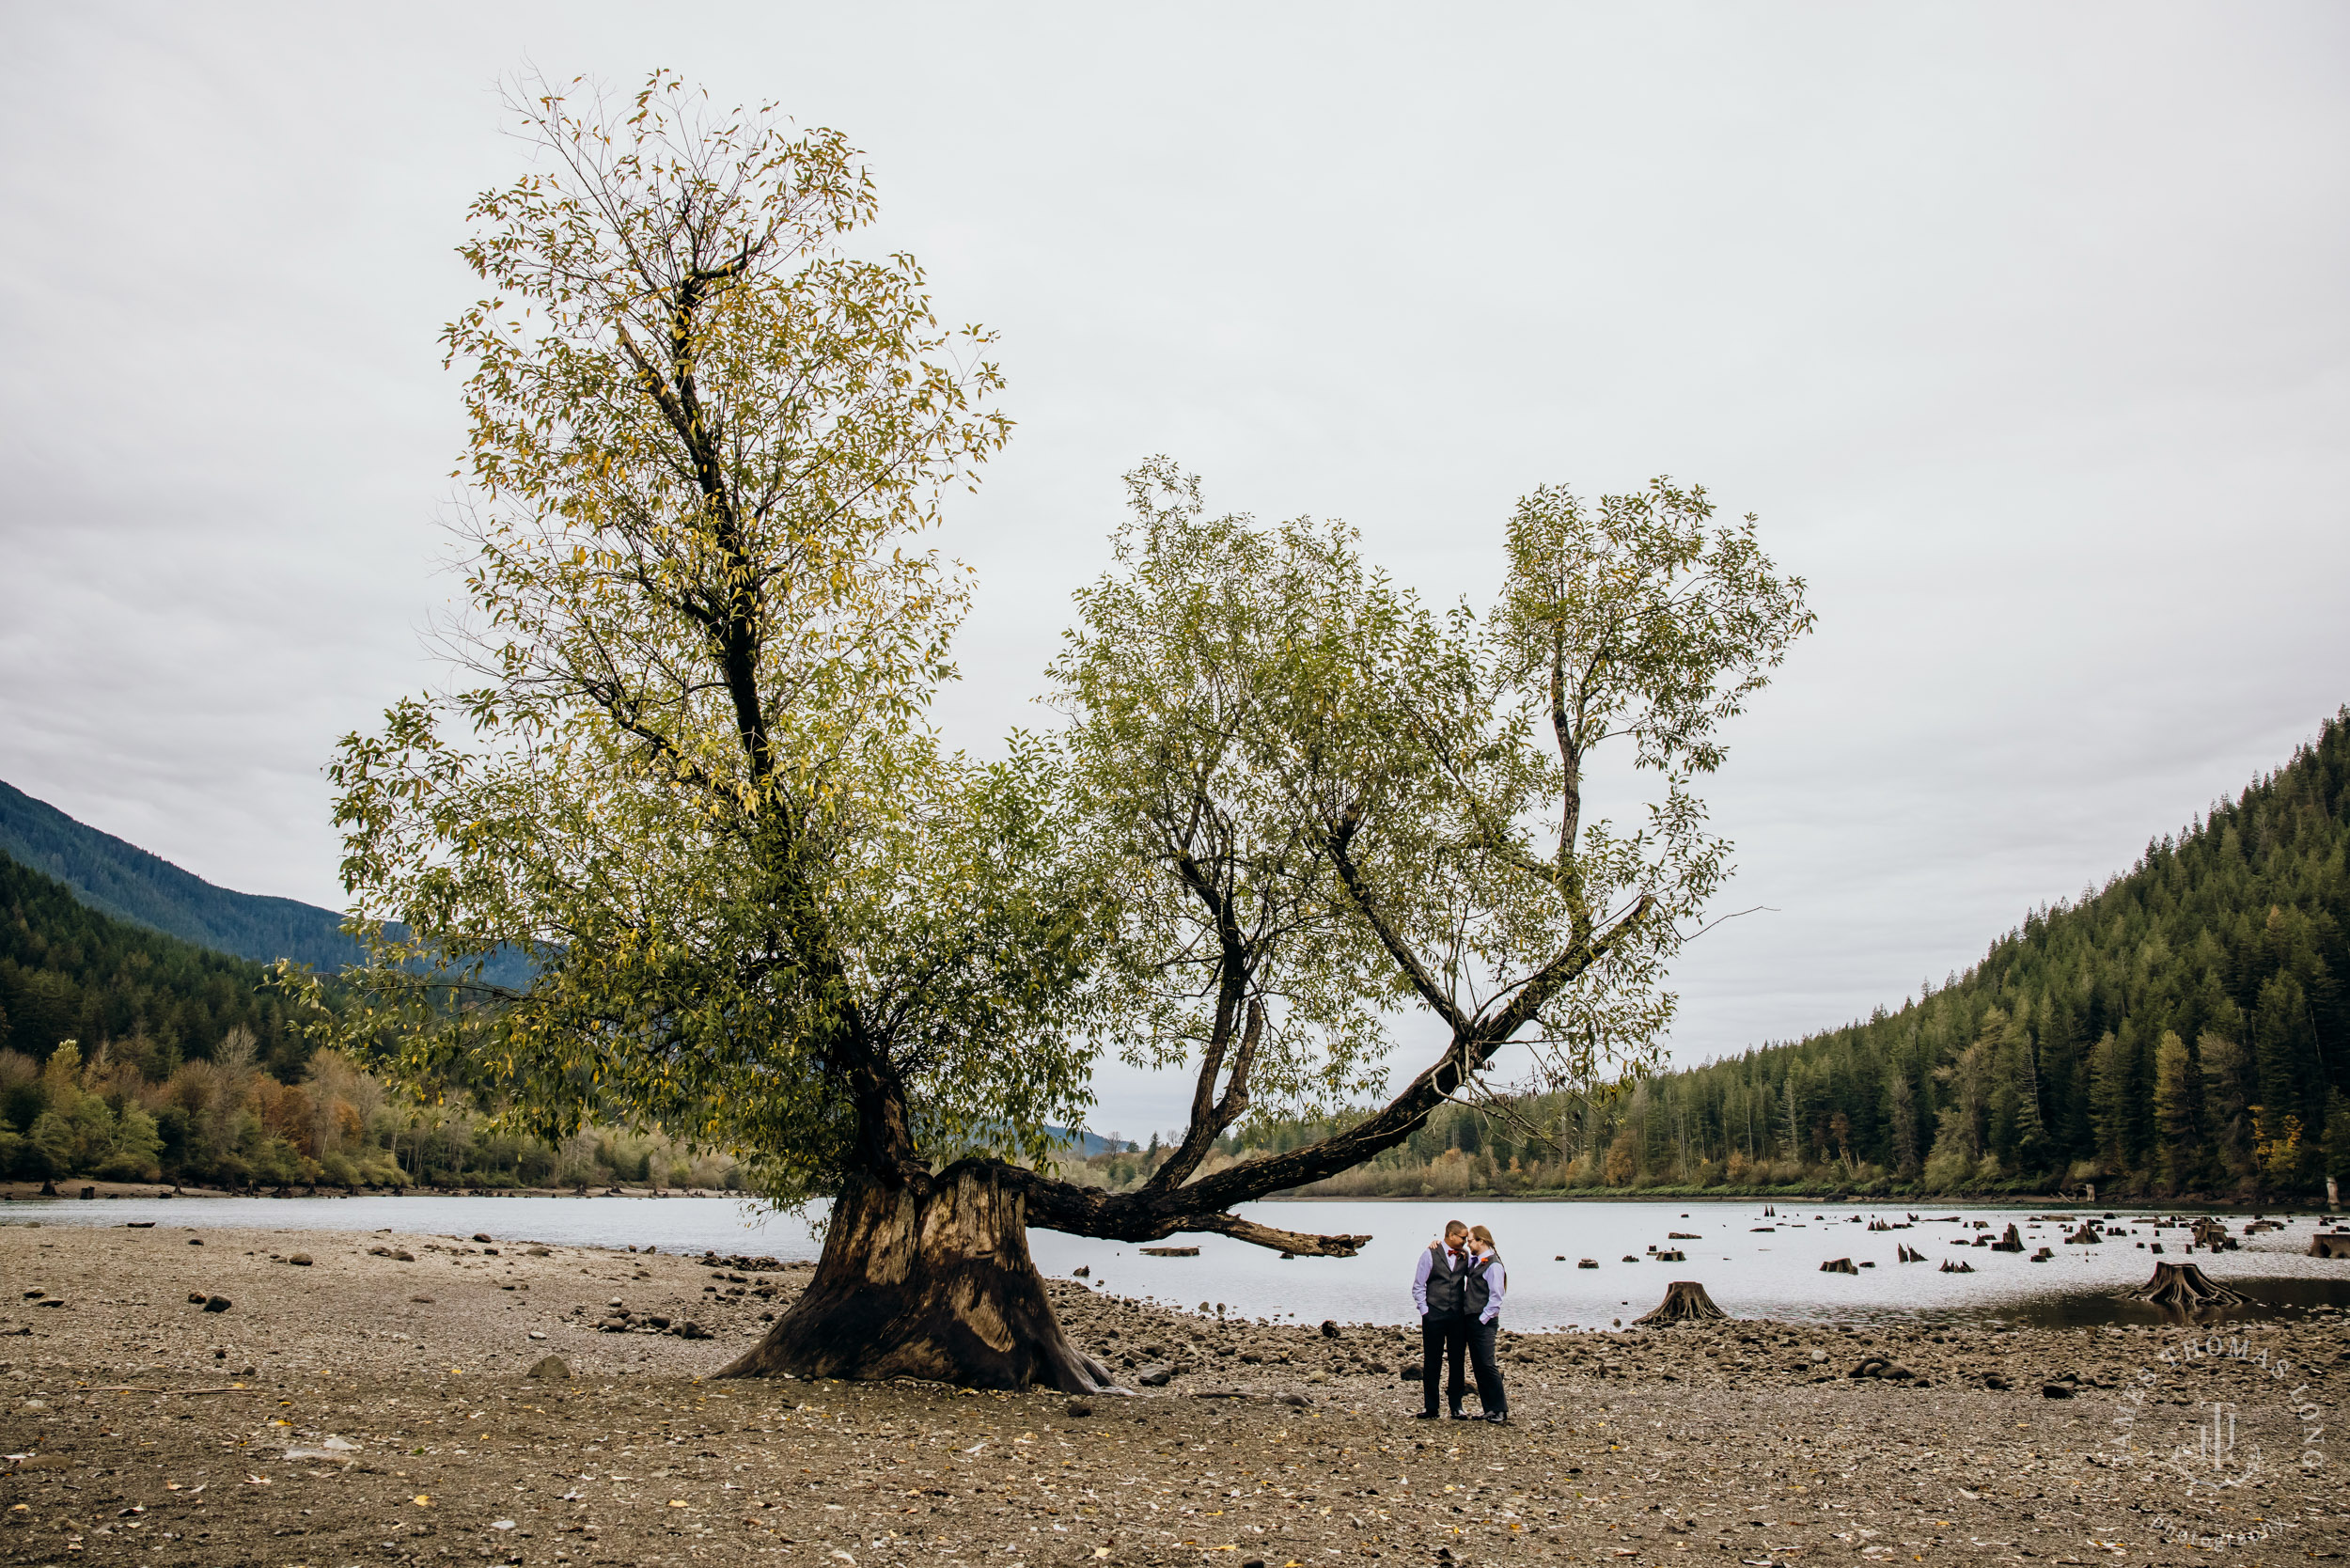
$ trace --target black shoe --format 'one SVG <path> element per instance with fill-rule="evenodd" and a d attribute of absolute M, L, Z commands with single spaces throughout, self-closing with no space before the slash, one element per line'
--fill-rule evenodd
<path fill-rule="evenodd" d="M 1415 1413 L 1415 1419 L 1431 1420 L 1438 1419 L 1439 1413 L 1433 1409 L 1423 1409 L 1422 1411 Z"/>
<path fill-rule="evenodd" d="M 1486 1412 L 1481 1419 L 1489 1423 L 1497 1424 L 1508 1424 L 1508 1414 L 1506 1410 Z"/>
<path fill-rule="evenodd" d="M 1450 1408 L 1450 1419 L 1457 1421 L 1468 1419 L 1461 1406 L 1455 1405 Z"/>

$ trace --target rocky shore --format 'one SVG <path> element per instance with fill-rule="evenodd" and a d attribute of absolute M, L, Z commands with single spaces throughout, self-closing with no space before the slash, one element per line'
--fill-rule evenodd
<path fill-rule="evenodd" d="M 1051 1287 L 1073 1335 L 1132 1383 L 1134 1397 L 979 1394 L 942 1387 L 708 1381 L 794 1298 L 808 1271 L 769 1260 L 556 1247 L 509 1237 L 179 1229 L 0 1228 L 0 1562 L 707 1561 L 1313 1563 L 1382 1559 L 1449 1564 L 1554 1557 L 1622 1562 L 1701 1553 L 1713 1561 L 2185 1561 L 2239 1549 L 2248 1561 L 2335 1556 L 2346 1541 L 2333 1428 L 2350 1350 L 2340 1312 L 2283 1323 L 2068 1331 L 1982 1326 L 1842 1331 L 1742 1320 L 1608 1333 L 1502 1336 L 1512 1425 L 1418 1421 L 1417 1335 L 1389 1325 L 1277 1325 L 1167 1312 L 1063 1279 Z"/>

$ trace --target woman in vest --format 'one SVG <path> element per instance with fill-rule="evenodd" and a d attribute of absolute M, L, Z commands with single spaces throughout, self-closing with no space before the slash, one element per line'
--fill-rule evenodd
<path fill-rule="evenodd" d="M 1494 1352 L 1506 1283 L 1505 1270 L 1490 1229 L 1481 1224 L 1471 1228 L 1468 1244 L 1473 1262 L 1462 1284 L 1469 1324 L 1468 1345 L 1479 1397 L 1487 1421 L 1502 1424 L 1507 1419 L 1506 1394 Z"/>

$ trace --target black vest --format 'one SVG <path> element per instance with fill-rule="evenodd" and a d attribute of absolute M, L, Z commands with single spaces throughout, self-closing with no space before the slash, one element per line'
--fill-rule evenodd
<path fill-rule="evenodd" d="M 1462 1277 L 1462 1290 L 1466 1316 L 1480 1319 L 1491 1300 L 1491 1288 L 1487 1276 L 1488 1269 L 1499 1260 L 1496 1252 L 1475 1261 Z"/>
<path fill-rule="evenodd" d="M 1465 1309 L 1465 1282 L 1470 1274 L 1470 1260 L 1465 1252 L 1461 1254 L 1459 1267 L 1449 1264 L 1443 1246 L 1437 1245 L 1431 1247 L 1431 1266 L 1426 1292 L 1429 1315 L 1438 1317 L 1462 1315 Z"/>

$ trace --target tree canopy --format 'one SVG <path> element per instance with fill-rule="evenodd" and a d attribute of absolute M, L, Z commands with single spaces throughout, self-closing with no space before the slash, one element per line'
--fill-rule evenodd
<path fill-rule="evenodd" d="M 624 107 L 598 111 L 547 91 L 518 103 L 544 166 L 476 202 L 466 257 L 492 290 L 446 337 L 470 377 L 470 616 L 448 631 L 459 684 L 395 705 L 379 732 L 348 736 L 331 774 L 370 959 L 342 1028 L 415 1082 L 481 1082 L 550 1137 L 601 1117 L 742 1150 L 776 1201 L 857 1193 L 851 1231 L 877 1247 L 932 1232 L 889 1205 L 954 1200 L 968 1213 L 1137 1240 L 1202 1228 L 1300 1251 L 1349 1251 L 1361 1238 L 1300 1236 L 1240 1218 L 1233 1205 L 1342 1169 L 1403 1138 L 1520 1040 L 1547 1079 L 1577 1079 L 1646 1052 L 1671 1011 L 1664 969 L 1727 869 L 1695 788 L 1724 758 L 1721 729 L 1811 623 L 1801 579 L 1778 572 L 1746 522 L 1720 525 L 1705 492 L 1667 481 L 1589 503 L 1559 487 L 1528 494 L 1508 525 L 1510 572 L 1491 613 L 1429 604 L 1368 564 L 1343 525 L 1209 516 L 1194 478 L 1162 459 L 1130 476 L 1130 512 L 1049 676 L 1064 724 L 984 764 L 943 746 L 927 718 L 971 589 L 967 573 L 921 541 L 1008 434 L 986 332 L 937 327 L 913 259 L 856 259 L 844 245 L 874 214 L 870 182 L 837 133 L 791 133 L 770 112 L 723 116 L 660 76 Z M 1044 1173 L 1045 1128 L 1080 1122 L 1102 1052 L 1195 1074 L 1192 1127 L 1140 1190 L 1108 1195 Z M 1205 1150 L 1249 1110 L 1365 1106 L 1328 1137 L 1246 1166 L 1201 1173 Z M 1433 1016 L 1448 1042 L 1427 1067 L 1390 1086 L 1387 1027 L 1400 1009 Z M 1613 746 L 1641 781 L 1609 816 L 1587 803 L 1592 758 Z M 489 984 L 481 960 L 509 945 L 536 961 L 526 986 Z"/>

